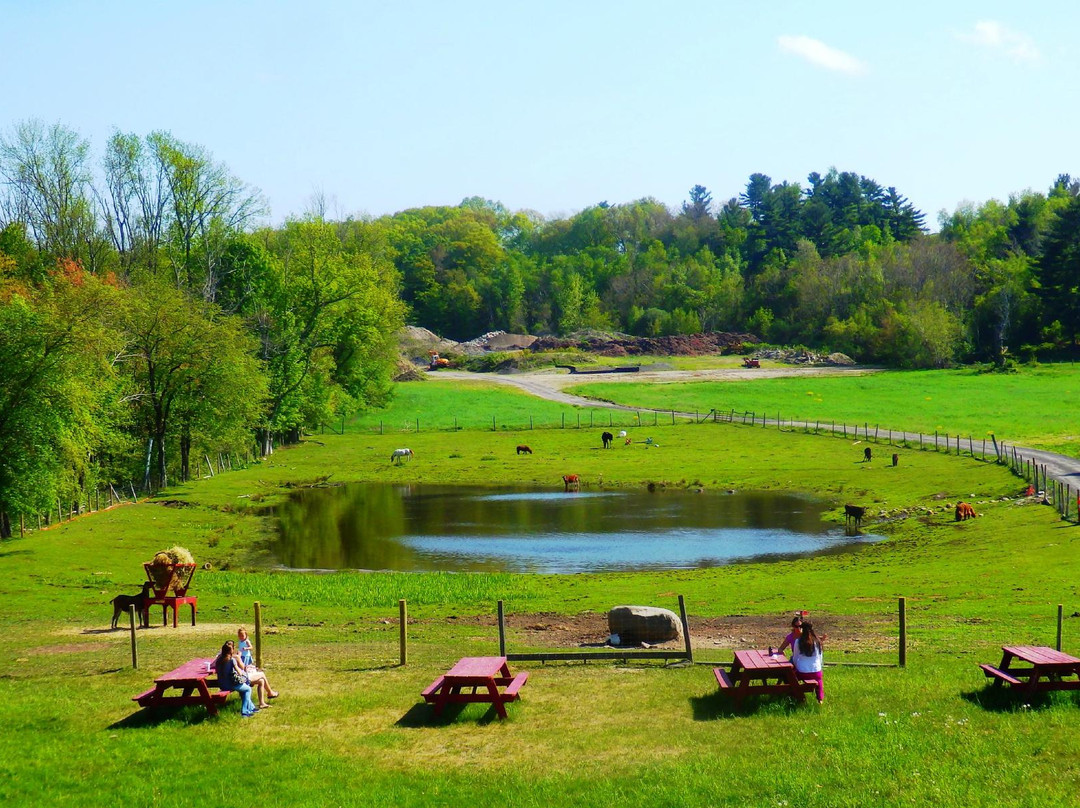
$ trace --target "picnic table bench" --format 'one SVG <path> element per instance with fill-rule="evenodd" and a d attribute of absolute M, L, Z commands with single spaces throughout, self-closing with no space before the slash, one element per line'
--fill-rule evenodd
<path fill-rule="evenodd" d="M 142 707 L 177 706 L 192 704 L 203 704 L 210 715 L 216 715 L 218 705 L 224 704 L 232 690 L 220 690 L 212 694 L 208 688 L 216 685 L 216 672 L 213 668 L 215 659 L 198 658 L 185 663 L 177 668 L 156 678 L 154 687 L 131 698 Z M 166 695 L 166 690 L 179 689 L 183 692 L 179 695 Z M 206 681 L 213 676 L 213 684 Z"/>
<path fill-rule="evenodd" d="M 500 719 L 507 717 L 505 703 L 519 699 L 519 690 L 527 681 L 529 674 L 525 671 L 512 676 L 509 670 L 506 657 L 467 657 L 459 660 L 447 673 L 436 678 L 421 694 L 427 703 L 435 703 L 434 714 L 439 715 L 448 703 L 492 703 Z"/>
<path fill-rule="evenodd" d="M 721 691 L 730 692 L 734 698 L 736 707 L 740 706 L 744 698 L 750 695 L 776 694 L 789 696 L 798 701 L 804 701 L 806 692 L 814 692 L 816 683 L 802 681 L 790 660 L 782 654 L 771 654 L 762 650 L 736 650 L 730 672 L 715 667 L 713 671 Z"/>
<path fill-rule="evenodd" d="M 1048 647 L 1038 646 L 1002 646 L 1003 654 L 1001 662 L 998 666 L 983 663 L 979 666 L 987 678 L 993 679 L 993 685 L 999 687 L 1004 683 L 1030 694 L 1058 690 L 1080 690 L 1080 659 Z M 1014 665 L 1017 660 L 1028 664 L 1023 666 Z"/>

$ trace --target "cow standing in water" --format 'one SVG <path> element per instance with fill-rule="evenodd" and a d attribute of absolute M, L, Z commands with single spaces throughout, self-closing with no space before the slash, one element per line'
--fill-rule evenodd
<path fill-rule="evenodd" d="M 406 460 L 411 460 L 413 456 L 413 451 L 408 448 L 400 448 L 394 450 L 389 461 L 393 464 L 395 461 L 402 462 Z"/>
<path fill-rule="evenodd" d="M 580 477 L 576 474 L 571 474 L 562 476 L 564 484 L 564 490 L 568 492 L 572 486 L 575 490 L 579 490 L 580 486 Z"/>
<path fill-rule="evenodd" d="M 612 433 L 606 431 L 602 433 L 602 438 L 603 448 L 609 448 L 614 439 Z"/>
<path fill-rule="evenodd" d="M 866 508 L 863 506 L 858 506 L 850 504 L 845 504 L 845 511 L 846 524 L 854 524 L 856 529 L 861 525 L 861 521 L 865 514 Z"/>

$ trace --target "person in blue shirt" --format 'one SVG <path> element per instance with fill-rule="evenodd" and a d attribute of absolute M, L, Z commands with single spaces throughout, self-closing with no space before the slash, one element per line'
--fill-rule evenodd
<path fill-rule="evenodd" d="M 222 647 L 221 652 L 214 663 L 218 678 L 218 686 L 220 690 L 236 691 L 240 693 L 242 701 L 242 717 L 251 717 L 258 711 L 251 699 L 251 686 L 248 682 L 245 674 L 242 682 L 237 682 L 234 678 L 234 669 L 242 670 L 238 665 L 242 665 L 236 652 L 232 641 L 227 641 Z"/>
<path fill-rule="evenodd" d="M 271 686 L 264 671 L 257 668 L 253 662 L 251 652 L 251 643 L 244 627 L 239 627 L 237 648 L 239 653 L 241 664 L 248 677 L 249 684 L 254 687 L 258 700 L 258 708 L 270 707 L 268 699 L 277 698 L 279 694 Z"/>

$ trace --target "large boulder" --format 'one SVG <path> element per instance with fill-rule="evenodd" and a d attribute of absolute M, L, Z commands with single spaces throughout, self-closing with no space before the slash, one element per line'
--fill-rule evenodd
<path fill-rule="evenodd" d="M 621 645 L 634 645 L 642 643 L 660 643 L 682 637 L 680 618 L 670 610 L 655 607 L 622 605 L 609 610 L 608 619 L 610 633 L 619 636 Z"/>

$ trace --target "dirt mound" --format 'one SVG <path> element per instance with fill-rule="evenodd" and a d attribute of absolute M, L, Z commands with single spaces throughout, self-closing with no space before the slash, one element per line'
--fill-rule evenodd
<path fill-rule="evenodd" d="M 835 353 L 824 355 L 802 349 L 766 349 L 753 352 L 752 358 L 759 359 L 766 359 L 783 362 L 787 364 L 804 365 L 820 365 L 849 366 L 855 364 L 854 360 L 842 353 Z"/>
<path fill-rule="evenodd" d="M 403 357 L 399 357 L 396 366 L 393 381 L 397 382 L 418 381 L 422 381 L 426 379 L 425 375 L 421 372 L 417 366 Z"/>
<path fill-rule="evenodd" d="M 587 337 L 582 339 L 547 337 L 538 338 L 531 348 L 535 351 L 574 348 L 606 356 L 626 356 L 647 355 L 670 356 L 694 356 L 741 352 L 746 345 L 760 344 L 760 339 L 751 334 L 726 332 L 709 332 L 704 334 L 666 336 L 650 338 L 646 337 L 621 337 L 609 339 L 597 337 Z"/>
<path fill-rule="evenodd" d="M 460 344 L 452 340 L 445 339 L 425 328 L 414 326 L 405 326 L 398 334 L 399 343 L 402 355 L 414 362 L 425 365 L 429 362 L 429 352 L 434 351 L 441 354 L 461 352 Z"/>

